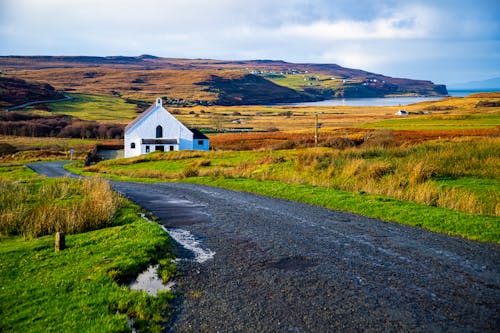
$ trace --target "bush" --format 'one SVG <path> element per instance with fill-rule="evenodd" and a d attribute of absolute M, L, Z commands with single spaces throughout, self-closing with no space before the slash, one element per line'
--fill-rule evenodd
<path fill-rule="evenodd" d="M 375 147 L 388 148 L 396 145 L 395 144 L 393 130 L 389 129 L 379 129 L 381 130 L 370 131 L 365 133 L 365 136 L 363 146 L 368 147 Z"/>
<path fill-rule="evenodd" d="M 183 178 L 194 177 L 198 176 L 199 172 L 198 168 L 197 168 L 193 166 L 189 166 L 181 173 L 181 177 Z"/>
<path fill-rule="evenodd" d="M 330 138 L 325 141 L 322 145 L 322 146 L 327 147 L 341 149 L 345 149 L 350 147 L 354 147 L 356 145 L 355 141 L 352 140 L 348 138 L 337 137 L 335 138 Z"/>
<path fill-rule="evenodd" d="M 13 146 L 9 144 L 5 143 L 0 143 L 0 156 L 7 154 L 12 154 L 18 151 L 17 150 L 14 146 Z"/>

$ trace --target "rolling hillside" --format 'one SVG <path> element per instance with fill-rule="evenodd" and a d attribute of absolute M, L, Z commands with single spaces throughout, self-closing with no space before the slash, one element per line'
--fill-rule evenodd
<path fill-rule="evenodd" d="M 299 64 L 268 60 L 227 61 L 196 59 L 171 59 L 145 55 L 137 57 L 92 57 L 8 56 L 0 57 L 0 69 L 5 76 L 50 83 L 57 89 L 72 92 L 89 93 L 120 96 L 131 99 L 142 100 L 150 100 L 158 96 L 166 96 L 170 104 L 184 105 L 189 104 L 208 105 L 212 104 L 229 105 L 283 103 L 320 100 L 338 97 L 381 97 L 391 95 L 446 95 L 447 91 L 445 85 L 437 85 L 429 81 L 415 80 L 389 77 L 356 69 L 345 68 L 334 64 Z"/>
<path fill-rule="evenodd" d="M 63 93 L 55 90 L 49 83 L 29 82 L 25 80 L 5 77 L 0 77 L 0 106 L 5 107 L 9 107 L 20 104 L 41 100 L 49 100 L 60 99 L 64 97 Z"/>

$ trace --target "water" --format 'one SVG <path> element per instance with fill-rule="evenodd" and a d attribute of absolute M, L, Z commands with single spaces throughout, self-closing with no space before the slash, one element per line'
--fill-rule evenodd
<path fill-rule="evenodd" d="M 171 290 L 175 283 L 172 281 L 170 281 L 165 285 L 162 280 L 158 275 L 158 265 L 150 265 L 145 271 L 138 275 L 135 281 L 129 285 L 131 290 L 139 290 L 144 291 L 151 295 L 156 296 L 158 291 Z"/>
<path fill-rule="evenodd" d="M 195 256 L 194 260 L 199 263 L 202 263 L 214 257 L 215 253 L 209 249 L 202 246 L 199 240 L 194 237 L 189 231 L 177 228 L 170 228 L 168 229 L 162 225 L 160 225 L 174 240 L 180 244 L 185 248 L 193 252 L 194 256 Z"/>
<path fill-rule="evenodd" d="M 194 261 L 201 263 L 213 258 L 216 253 L 207 248 L 203 247 L 200 241 L 192 234 L 188 231 L 183 229 L 177 228 L 166 228 L 164 225 L 160 224 L 160 227 L 171 236 L 174 240 L 185 248 L 191 251 L 194 255 Z M 190 201 L 184 200 L 172 200 L 172 202 L 183 203 L 191 203 Z M 149 222 L 152 222 L 145 214 L 141 213 L 140 216 Z"/>
<path fill-rule="evenodd" d="M 280 104 L 277 106 L 403 106 L 419 102 L 439 100 L 445 98 L 442 96 L 436 96 L 434 97 L 395 97 L 373 98 L 350 98 L 334 99 L 315 102 L 294 103 L 288 104 Z M 470 94 L 479 92 L 480 91 L 464 90 L 450 90 L 448 95 L 455 97 L 464 97 Z"/>

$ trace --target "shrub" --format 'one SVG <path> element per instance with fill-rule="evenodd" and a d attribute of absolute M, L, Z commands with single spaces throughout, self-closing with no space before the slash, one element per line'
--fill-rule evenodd
<path fill-rule="evenodd" d="M 378 147 L 387 148 L 395 145 L 393 130 L 389 129 L 379 129 L 381 130 L 370 131 L 365 133 L 364 141 L 363 146 L 368 147 Z"/>
<path fill-rule="evenodd" d="M 181 174 L 180 176 L 183 178 L 194 177 L 198 176 L 199 172 L 198 168 L 197 168 L 193 166 L 188 166 Z"/>
<path fill-rule="evenodd" d="M 338 137 L 334 138 L 330 138 L 325 141 L 322 145 L 322 146 L 327 147 L 341 149 L 345 149 L 350 147 L 354 147 L 356 145 L 354 141 L 348 138 Z"/>
<path fill-rule="evenodd" d="M 413 161 L 408 162 L 407 170 L 409 170 L 408 178 L 410 185 L 420 184 L 431 178 L 435 173 L 435 169 L 428 160 L 421 160 L 417 162 Z"/>
<path fill-rule="evenodd" d="M 390 163 L 382 161 L 377 161 L 369 165 L 367 172 L 368 172 L 368 177 L 377 180 L 379 180 L 386 175 L 394 173 L 394 169 L 392 165 Z"/>
<path fill-rule="evenodd" d="M 196 169 L 196 168 L 210 166 L 211 164 L 211 160 L 209 159 L 199 159 L 201 160 L 197 160 L 192 163 L 191 166 Z"/>

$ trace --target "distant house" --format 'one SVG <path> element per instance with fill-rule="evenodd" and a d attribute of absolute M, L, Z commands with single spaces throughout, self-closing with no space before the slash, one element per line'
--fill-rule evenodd
<path fill-rule="evenodd" d="M 129 124 L 125 129 L 124 157 L 130 157 L 137 156 L 155 151 L 199 150 L 209 150 L 209 139 L 202 133 L 195 129 L 189 129 L 168 112 L 162 105 L 162 98 L 157 98 L 156 103 L 151 106 Z"/>
<path fill-rule="evenodd" d="M 397 114 L 395 115 L 403 116 L 407 116 L 408 114 L 409 113 L 405 110 L 400 110 L 394 114 Z"/>

